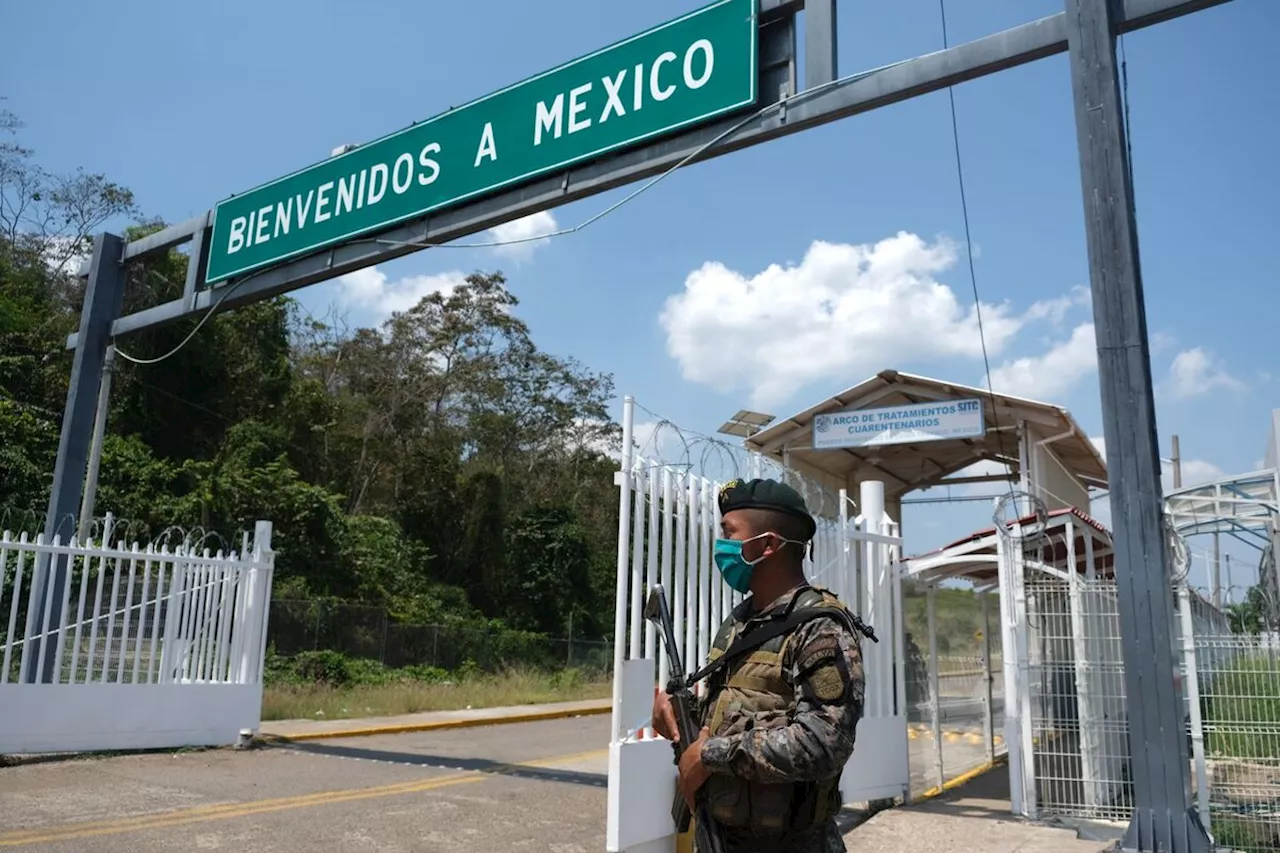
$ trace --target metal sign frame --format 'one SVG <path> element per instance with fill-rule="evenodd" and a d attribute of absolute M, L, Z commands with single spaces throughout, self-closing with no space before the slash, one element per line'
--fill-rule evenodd
<path fill-rule="evenodd" d="M 566 168 L 754 105 L 758 98 L 758 28 L 754 25 L 755 0 L 717 0 L 706 6 L 427 119 L 220 201 L 211 212 L 212 249 L 205 264 L 206 282 L 213 284 L 388 228 L 396 224 Z M 555 138 L 517 141 L 515 111 L 503 107 L 523 95 L 529 108 L 549 81 L 561 81 L 579 67 L 614 60 L 610 70 L 618 72 L 619 54 L 635 53 L 637 44 L 650 47 L 656 57 L 648 67 L 627 61 L 612 82 L 616 88 L 603 113 L 592 111 L 580 125 L 576 115 L 595 84 L 607 83 L 593 72 L 579 88 L 557 87 Z M 674 82 L 661 97 L 657 92 L 661 55 L 652 45 L 669 38 L 671 30 L 703 34 L 686 53 L 703 43 L 704 83 L 716 90 L 710 103 L 688 110 Z M 256 260 L 244 259 L 232 269 L 232 253 L 290 238 L 290 219 L 299 235 L 310 225 L 312 235 Z M 307 181 L 307 207 L 280 207 L 279 185 Z M 369 204 L 364 205 L 367 166 L 343 166 L 348 162 L 383 165 L 382 193 L 374 200 L 372 173 L 367 181 Z M 544 145 L 553 150 L 513 171 L 506 164 Z M 260 241 L 254 240 L 254 214 L 260 223 L 285 224 Z M 241 221 L 241 248 L 219 252 L 217 247 L 226 244 L 237 220 Z M 670 80 L 681 76 L 676 52 L 666 52 Z M 576 130 L 585 130 L 592 141 L 570 148 Z M 464 185 L 441 193 L 437 186 L 458 181 L 459 174 Z M 403 190 L 397 183 L 402 163 L 409 166 Z M 386 201 L 398 211 L 373 215 Z M 333 201 L 332 213 L 319 214 L 325 201 Z M 337 190 L 328 200 L 314 188 Z M 341 217 L 343 190 L 347 197 L 346 215 Z M 414 176 L 420 164 L 431 170 Z M 565 116 L 569 129 L 560 139 Z M 667 119 L 650 119 L 655 110 Z M 520 127 L 531 132 L 535 121 Z M 717 82 L 733 71 L 726 84 Z"/>
<path fill-rule="evenodd" d="M 990 36 L 859 75 L 837 78 L 836 0 L 758 0 L 760 109 L 744 118 L 728 117 L 640 147 L 596 159 L 482 198 L 405 221 L 372 237 L 355 239 L 207 289 L 204 281 L 212 211 L 128 244 L 113 234 L 100 234 L 95 242 L 79 332 L 67 338 L 75 354 L 46 524 L 48 535 L 79 506 L 105 352 L 112 339 L 192 316 L 237 308 L 671 170 L 675 166 L 706 160 L 1068 51 L 1075 109 L 1113 518 L 1127 693 L 1131 698 L 1130 737 L 1135 806 L 1123 849 L 1180 853 L 1208 851 L 1211 843 L 1189 799 L 1189 762 L 1173 675 L 1173 602 L 1162 523 L 1162 495 L 1150 360 L 1132 188 L 1116 58 L 1117 36 L 1225 3 L 1230 0 L 1064 0 L 1065 11 Z M 182 298 L 120 318 L 123 265 L 188 242 L 192 259 Z M 37 572 L 40 617 L 49 601 L 55 625 L 67 579 L 66 564 L 46 565 Z M 803 9 L 806 44 L 806 87 L 797 86 L 797 21 Z M 53 673 L 31 667 L 23 679 L 50 681 Z"/>

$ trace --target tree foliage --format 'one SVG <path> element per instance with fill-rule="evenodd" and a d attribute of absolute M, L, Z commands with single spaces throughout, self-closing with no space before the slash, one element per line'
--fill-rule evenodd
<path fill-rule="evenodd" d="M 576 636 L 608 631 L 617 515 L 612 461 L 602 450 L 617 443 L 620 430 L 607 416 L 613 379 L 537 347 L 501 272 L 475 273 L 450 291 L 433 293 L 374 329 L 312 318 L 290 297 L 275 298 L 210 318 L 193 336 L 194 319 L 129 336 L 120 346 L 136 357 L 165 359 L 145 365 L 116 359 L 96 506 L 157 532 L 174 525 L 233 533 L 263 518 L 274 522 L 277 557 L 276 596 L 338 599 L 385 606 L 396 618 L 417 621 L 475 621 L 555 634 L 572 619 Z M 131 193 L 100 175 L 46 173 L 15 140 L 20 121 L 0 111 L 0 390 L 0 507 L 39 508 L 47 501 L 70 365 L 65 336 L 77 327 L 84 286 L 75 274 L 95 232 L 108 222 L 128 220 L 131 240 L 165 226 L 140 217 Z M 129 312 L 181 297 L 188 258 L 174 250 L 129 267 L 123 310 Z"/>
<path fill-rule="evenodd" d="M 1227 605 L 1225 609 L 1232 631 L 1236 633 L 1257 635 L 1268 629 L 1272 611 L 1262 585 L 1254 585 L 1249 588 L 1243 601 Z"/>

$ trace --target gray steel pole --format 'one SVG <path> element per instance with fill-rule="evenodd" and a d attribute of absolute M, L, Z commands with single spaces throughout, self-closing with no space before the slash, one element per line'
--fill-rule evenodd
<path fill-rule="evenodd" d="M 109 345 L 106 351 L 98 397 L 96 415 L 89 458 L 89 464 L 81 507 L 78 528 L 78 537 L 82 540 L 87 537 L 94 507 L 109 403 L 110 390 L 115 360 L 115 347 Z"/>
<path fill-rule="evenodd" d="M 1181 468 L 1180 443 L 1178 435 L 1172 435 L 1172 463 L 1173 487 L 1175 490 L 1180 489 L 1182 485 Z"/>
<path fill-rule="evenodd" d="M 1109 480 L 1128 717 L 1134 809 L 1121 849 L 1167 853 L 1210 851 L 1208 836 L 1191 804 L 1188 754 L 1181 710 L 1174 682 L 1174 602 L 1164 533 L 1160 462 L 1133 192 L 1115 49 L 1120 14 L 1113 0 L 1066 0 L 1067 33 L 1076 118 Z"/>
<path fill-rule="evenodd" d="M 1219 533 L 1215 531 L 1212 536 L 1213 542 L 1213 554 L 1211 584 L 1212 604 L 1217 608 L 1222 608 L 1221 563 L 1221 557 Z"/>
<path fill-rule="evenodd" d="M 110 329 L 121 309 L 124 277 L 121 262 L 125 242 L 115 234 L 103 233 L 95 239 L 60 438 L 44 532 L 46 539 L 51 541 L 65 521 L 75 519 L 80 502 L 95 415 L 96 401 L 101 385 Z M 23 680 L 29 683 L 54 683 L 56 655 L 45 652 L 43 668 L 39 664 L 43 625 L 48 624 L 53 631 L 60 625 L 62 602 L 69 579 L 66 557 L 51 561 L 47 556 L 40 560 L 32 583 L 27 636 L 32 638 Z M 72 527 L 66 531 L 69 538 L 77 531 Z M 47 594 L 52 583 L 52 595 Z"/>

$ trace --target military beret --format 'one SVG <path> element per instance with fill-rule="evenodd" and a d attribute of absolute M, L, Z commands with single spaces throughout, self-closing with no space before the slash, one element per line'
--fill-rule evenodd
<path fill-rule="evenodd" d="M 755 479 L 747 481 L 736 479 L 725 483 L 720 489 L 718 499 L 721 515 L 740 509 L 760 509 L 776 511 L 793 516 L 806 522 L 807 528 L 806 539 L 811 539 L 816 531 L 816 523 L 806 506 L 803 498 L 795 489 L 783 483 L 768 479 Z"/>

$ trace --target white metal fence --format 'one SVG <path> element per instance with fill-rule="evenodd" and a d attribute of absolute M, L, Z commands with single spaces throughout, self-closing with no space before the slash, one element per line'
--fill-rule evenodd
<path fill-rule="evenodd" d="M 621 490 L 614 660 L 614 706 L 609 775 L 607 847 L 610 851 L 651 851 L 675 849 L 670 812 L 676 777 L 670 745 L 648 728 L 654 692 L 669 681 L 670 667 L 655 626 L 643 618 L 645 591 L 660 582 L 667 591 L 682 667 L 690 673 L 705 662 L 719 625 L 743 598 L 722 582 L 711 555 L 719 530 L 718 492 L 723 482 L 748 470 L 762 471 L 765 460 L 744 460 L 741 468 L 713 478 L 652 455 L 626 453 L 616 480 Z M 865 485 L 859 515 L 851 517 L 844 495 L 817 495 L 812 484 L 800 484 L 812 511 L 823 517 L 805 570 L 811 582 L 834 592 L 876 629 L 880 643 L 863 643 L 867 696 L 855 754 L 845 772 L 842 788 L 849 802 L 904 795 L 908 790 L 907 743 L 899 565 L 901 541 L 895 524 L 884 515 L 882 484 Z M 624 408 L 624 448 L 631 446 L 634 415 L 629 397 Z M 764 475 L 789 480 L 798 479 L 792 471 L 771 471 Z"/>
<path fill-rule="evenodd" d="M 1129 821 L 1133 808 L 1128 717 L 1116 585 L 1112 579 L 1079 579 L 1074 583 L 1040 574 L 1026 582 L 1030 703 L 1034 794 L 1028 813 L 1038 817 L 1066 817 Z M 1226 616 L 1194 590 L 1178 584 L 1174 643 L 1177 681 L 1184 708 L 1196 808 L 1220 850 L 1257 851 L 1280 849 L 1280 652 L 1266 637 L 1232 634 Z"/>
<path fill-rule="evenodd" d="M 5 712 L 0 732 L 0 753 L 78 751 L 234 743 L 242 729 L 256 730 L 260 720 L 262 672 L 273 563 L 270 523 L 259 521 L 252 544 L 246 535 L 241 551 L 211 553 L 186 543 L 166 544 L 110 543 L 110 523 L 99 541 L 46 542 L 42 536 L 0 534 L 0 626 L 4 627 L 0 674 L 0 706 Z"/>
<path fill-rule="evenodd" d="M 1265 636 L 1197 633 L 1194 638 L 1196 680 L 1187 679 L 1199 694 L 1191 709 L 1199 710 L 1200 721 L 1192 719 L 1192 737 L 1197 740 L 1197 788 L 1199 808 L 1221 850 L 1259 851 L 1280 849 L 1280 649 Z"/>

